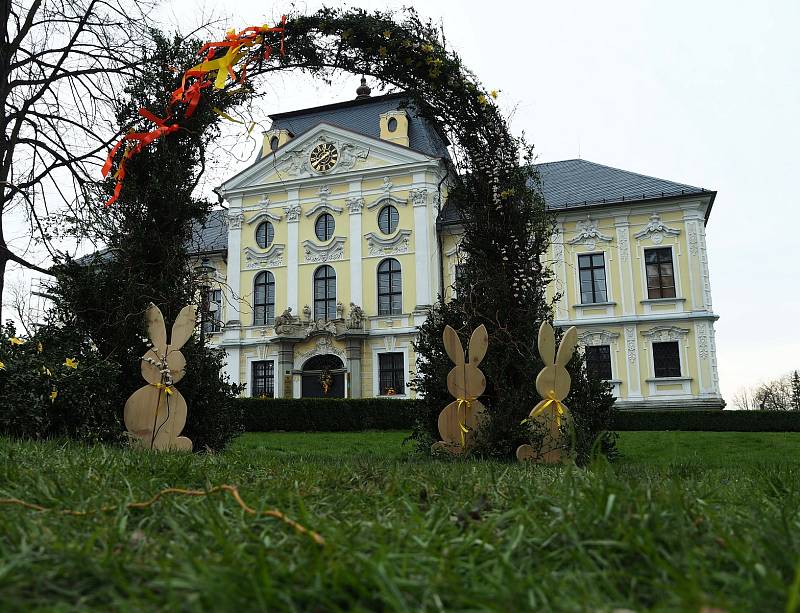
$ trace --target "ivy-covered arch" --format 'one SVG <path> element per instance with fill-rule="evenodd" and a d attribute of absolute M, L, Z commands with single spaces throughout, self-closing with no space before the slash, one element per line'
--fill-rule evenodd
<path fill-rule="evenodd" d="M 169 313 L 185 303 L 191 292 L 183 243 L 192 221 L 202 219 L 211 205 L 191 197 L 204 168 L 204 150 L 219 133 L 219 125 L 269 72 L 298 69 L 328 81 L 336 70 L 371 76 L 385 86 L 403 89 L 417 111 L 445 133 L 453 146 L 447 182 L 448 199 L 457 205 L 465 232 L 460 249 L 465 258 L 455 304 L 439 301 L 422 328 L 416 351 L 422 356 L 414 385 L 428 400 L 417 435 L 421 440 L 434 433 L 437 413 L 451 400 L 444 383 L 451 365 L 441 346 L 441 332 L 446 323 L 465 333 L 483 323 L 489 330 L 489 351 L 481 366 L 489 385 L 484 399 L 491 416 L 483 441 L 485 451 L 509 456 L 524 436 L 519 424 L 538 399 L 532 382 L 541 365 L 534 349 L 538 324 L 552 315 L 544 291 L 551 274 L 542 262 L 553 227 L 536 186 L 532 148 L 511 135 L 507 122 L 496 105 L 497 92 L 486 90 L 453 50 L 447 48 L 438 29 L 409 9 L 400 14 L 325 8 L 311 15 L 292 14 L 278 29 L 248 29 L 202 48 L 206 62 L 215 63 L 213 80 L 198 73 L 198 57 L 184 40 L 159 37 L 145 76 L 130 85 L 130 97 L 120 110 L 119 123 L 130 126 L 136 134 L 159 132 L 145 144 L 135 142 L 135 157 L 120 148 L 109 161 L 107 171 L 123 165 L 123 184 L 110 180 L 105 185 L 108 196 L 117 191 L 120 204 L 107 209 L 118 230 L 112 238 L 134 263 L 144 283 L 152 283 L 155 269 L 158 283 L 119 308 L 144 307 L 144 300 L 153 300 Z M 237 45 L 243 35 L 251 37 L 249 46 Z M 145 228 L 158 228 L 156 239 Z"/>

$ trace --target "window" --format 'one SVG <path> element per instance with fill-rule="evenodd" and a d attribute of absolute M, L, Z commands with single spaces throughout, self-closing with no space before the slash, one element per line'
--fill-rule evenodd
<path fill-rule="evenodd" d="M 272 243 L 274 239 L 274 228 L 272 223 L 267 221 L 258 225 L 256 232 L 256 239 L 257 243 L 260 248 L 268 248 Z"/>
<path fill-rule="evenodd" d="M 671 342 L 656 342 L 652 343 L 654 370 L 654 376 L 657 378 L 672 377 L 681 377 L 680 356 L 678 341 Z"/>
<path fill-rule="evenodd" d="M 604 380 L 608 380 L 612 379 L 611 357 L 609 345 L 601 345 L 597 346 L 585 346 L 585 354 L 587 371 L 594 376 Z"/>
<path fill-rule="evenodd" d="M 275 282 L 274 277 L 270 271 L 264 271 L 256 275 L 254 283 L 254 318 L 253 325 L 270 325 L 274 323 L 275 311 Z"/>
<path fill-rule="evenodd" d="M 379 362 L 379 391 L 380 395 L 405 395 L 404 368 L 404 354 L 399 353 L 386 353 L 378 354 Z"/>
<path fill-rule="evenodd" d="M 317 218 L 315 225 L 315 231 L 317 238 L 321 241 L 327 241 L 332 238 L 335 227 L 335 222 L 333 216 L 327 213 L 324 213 Z"/>
<path fill-rule="evenodd" d="M 665 298 L 672 298 L 676 297 L 672 256 L 672 249 L 668 248 L 646 249 L 645 254 L 646 272 L 647 276 L 648 298 L 652 299 Z"/>
<path fill-rule="evenodd" d="M 256 361 L 252 363 L 252 397 L 274 397 L 274 361 Z"/>
<path fill-rule="evenodd" d="M 206 302 L 203 306 L 206 310 L 203 314 L 203 331 L 207 333 L 219 332 L 221 328 L 222 308 L 222 291 L 219 289 L 209 289 L 207 293 Z"/>
<path fill-rule="evenodd" d="M 607 302 L 607 295 L 605 267 L 603 254 L 590 254 L 588 255 L 579 255 L 579 272 L 581 296 L 581 303 L 585 304 L 600 303 Z"/>
<path fill-rule="evenodd" d="M 393 132 L 396 131 L 397 127 L 397 119 L 393 117 L 390 117 L 387 123 L 387 128 L 389 132 Z"/>
<path fill-rule="evenodd" d="M 279 140 L 278 136 L 272 136 L 270 140 L 270 150 L 273 151 L 277 150 L 279 146 Z"/>
<path fill-rule="evenodd" d="M 402 313 L 402 289 L 401 270 L 400 263 L 395 259 L 391 258 L 382 261 L 378 267 L 378 315 L 396 315 Z"/>
<path fill-rule="evenodd" d="M 378 223 L 380 231 L 384 234 L 392 234 L 397 228 L 399 220 L 398 210 L 393 205 L 387 205 L 380 210 L 378 218 Z"/>
<path fill-rule="evenodd" d="M 314 276 L 314 285 L 313 289 L 314 299 L 314 317 L 316 320 L 323 319 L 334 319 L 337 317 L 336 308 L 336 275 L 334 270 L 331 266 L 323 265 L 316 269 Z"/>

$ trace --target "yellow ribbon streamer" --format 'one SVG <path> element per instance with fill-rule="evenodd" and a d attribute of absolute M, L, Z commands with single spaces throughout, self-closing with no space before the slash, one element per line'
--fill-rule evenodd
<path fill-rule="evenodd" d="M 457 401 L 457 416 L 459 410 L 464 406 L 464 417 L 463 421 L 459 421 L 460 434 L 461 438 L 461 443 L 462 449 L 466 447 L 465 435 L 471 431 L 466 425 L 467 409 L 472 408 L 472 403 L 476 401 L 478 397 L 472 397 L 464 398 L 460 397 L 456 399 Z"/>
<path fill-rule="evenodd" d="M 244 46 L 250 47 L 250 44 L 233 47 L 224 56 L 211 60 L 207 60 L 190 69 L 190 72 L 212 72 L 216 70 L 217 72 L 214 84 L 214 89 L 224 89 L 228 74 L 232 72 L 232 67 L 245 55 L 246 51 L 241 48 Z"/>

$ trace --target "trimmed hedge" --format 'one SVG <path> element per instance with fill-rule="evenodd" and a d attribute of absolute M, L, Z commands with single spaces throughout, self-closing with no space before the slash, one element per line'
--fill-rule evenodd
<path fill-rule="evenodd" d="M 684 410 L 620 410 L 614 412 L 610 429 L 617 431 L 678 431 L 745 432 L 800 432 L 800 411 Z"/>
<path fill-rule="evenodd" d="M 318 398 L 278 399 L 241 398 L 236 400 L 244 409 L 245 430 L 249 432 L 284 431 L 327 431 L 398 430 L 411 430 L 416 413 L 417 400 L 377 398 L 353 399 L 322 399 Z"/>

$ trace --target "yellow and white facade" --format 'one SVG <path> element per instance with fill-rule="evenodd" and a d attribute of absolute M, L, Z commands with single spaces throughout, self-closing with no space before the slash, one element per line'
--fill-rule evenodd
<path fill-rule="evenodd" d="M 412 396 L 406 385 L 417 361 L 411 344 L 420 325 L 441 291 L 448 295 L 457 270 L 460 229 L 457 218 L 442 211 L 446 199 L 444 163 L 447 143 L 395 95 L 369 98 L 362 93 L 356 101 L 274 116 L 259 161 L 218 188 L 225 202 L 226 247 L 206 251 L 218 290 L 220 330 L 209 329 L 213 343 L 227 350 L 229 378 L 247 386 L 244 395 L 369 397 L 383 395 Z M 714 342 L 714 324 L 704 230 L 715 193 L 693 188 L 663 195 L 592 202 L 569 202 L 570 167 L 540 166 L 547 205 L 558 212 L 557 231 L 547 256 L 557 278 L 550 290 L 556 309 L 556 326 L 575 325 L 597 368 L 612 382 L 621 407 L 721 407 Z M 618 175 L 623 193 L 641 186 L 623 184 L 640 175 L 590 165 Z M 579 184 L 591 183 L 582 161 L 574 161 Z M 565 203 L 548 201 L 548 185 L 555 186 L 552 197 Z"/>

